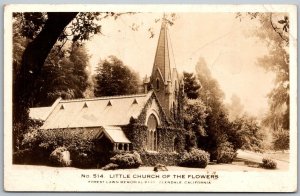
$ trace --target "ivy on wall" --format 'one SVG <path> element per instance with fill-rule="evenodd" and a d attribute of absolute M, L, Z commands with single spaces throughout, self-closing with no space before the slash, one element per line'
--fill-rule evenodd
<path fill-rule="evenodd" d="M 184 151 L 185 145 L 185 139 L 184 134 L 185 136 L 185 130 L 181 128 L 167 127 L 159 127 L 157 128 L 158 134 L 158 145 L 159 151 L 165 152 L 169 152 L 176 151 L 180 152 Z"/>
<path fill-rule="evenodd" d="M 122 127 L 122 129 L 124 132 L 127 138 L 131 141 L 132 145 L 132 150 L 141 151 L 141 150 L 145 150 L 146 144 L 147 134 L 147 130 L 148 130 L 147 126 L 143 124 L 135 123 L 135 121 L 131 120 L 131 122 L 129 125 Z"/>
<path fill-rule="evenodd" d="M 185 147 L 185 129 L 180 128 L 163 126 L 161 126 L 157 127 L 158 146 L 158 150 L 164 152 L 170 152 L 174 151 L 174 147 L 177 151 L 181 152 L 184 151 Z M 140 150 L 145 150 L 147 139 L 147 134 L 148 128 L 147 126 L 143 124 L 137 123 L 137 121 L 133 119 L 129 125 L 121 127 L 127 137 L 131 142 L 133 146 L 133 150 L 142 151 Z M 174 144 L 174 143 L 174 141 L 177 137 L 176 144 Z"/>
<path fill-rule="evenodd" d="M 177 155 L 185 150 L 185 136 L 186 132 L 181 125 L 181 120 L 176 123 L 169 119 L 167 119 L 166 115 L 163 111 L 154 93 L 150 97 L 145 105 L 141 113 L 137 119 L 131 118 L 129 125 L 121 127 L 127 137 L 132 143 L 133 150 L 138 151 L 141 155 L 142 160 L 145 165 L 154 165 L 158 163 L 169 165 L 176 165 Z M 147 112 L 150 108 L 153 100 L 154 100 L 158 103 L 160 120 L 161 123 L 159 127 L 157 127 L 158 151 L 154 153 L 147 152 L 146 148 L 147 144 L 147 135 L 148 129 L 146 125 L 146 117 Z"/>
<path fill-rule="evenodd" d="M 147 112 L 151 106 L 152 102 L 152 100 L 155 100 L 158 105 L 159 109 L 158 113 L 159 113 L 161 125 L 165 126 L 169 126 L 175 123 L 169 120 L 171 119 L 167 119 L 166 115 L 163 111 L 161 105 L 160 105 L 156 96 L 154 93 L 152 93 L 151 98 L 149 98 L 141 112 L 137 119 L 137 122 L 141 124 L 145 124 L 146 120 L 147 120 L 146 117 Z"/>

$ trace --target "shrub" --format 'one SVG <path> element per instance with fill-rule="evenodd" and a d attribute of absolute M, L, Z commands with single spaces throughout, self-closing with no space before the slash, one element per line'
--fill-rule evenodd
<path fill-rule="evenodd" d="M 38 148 L 28 148 L 20 150 L 17 151 L 13 153 L 13 163 L 16 164 L 33 164 L 44 165 L 48 165 L 49 163 L 49 156 L 51 152 L 46 151 L 43 149 L 36 147 Z"/>
<path fill-rule="evenodd" d="M 31 132 L 29 132 L 25 134 L 24 135 L 22 142 L 22 147 L 26 148 L 30 148 L 35 147 L 35 146 L 38 141 L 38 137 L 39 133 L 38 130 L 34 130 Z"/>
<path fill-rule="evenodd" d="M 13 125 L 12 135 L 13 137 L 13 148 L 14 152 L 24 149 L 22 142 L 24 137 L 27 133 L 30 133 L 37 130 L 43 123 L 43 121 L 29 119 L 24 122 L 14 122 Z"/>
<path fill-rule="evenodd" d="M 70 152 L 68 151 L 66 147 L 59 147 L 57 148 L 51 153 L 49 158 L 52 164 L 54 164 L 56 166 L 61 166 L 65 167 L 66 166 L 70 166 L 71 164 L 70 156 Z"/>
<path fill-rule="evenodd" d="M 111 158 L 110 159 L 111 162 L 118 165 L 120 169 L 121 167 L 122 169 L 129 168 L 138 168 L 142 163 L 140 156 L 137 152 L 133 152 L 135 153 L 124 153 L 118 154 L 114 156 Z"/>
<path fill-rule="evenodd" d="M 159 163 L 160 164 L 168 165 L 169 166 L 174 165 L 174 166 L 178 164 L 179 154 L 175 152 L 152 152 L 142 151 L 140 154 L 144 165 L 149 166 L 154 166 Z"/>
<path fill-rule="evenodd" d="M 261 166 L 262 168 L 271 169 L 276 169 L 277 165 L 277 163 L 271 159 L 269 158 L 264 158 L 263 157 Z"/>
<path fill-rule="evenodd" d="M 95 153 L 91 152 L 83 152 L 77 151 L 77 152 L 72 150 L 72 151 L 70 150 L 72 162 L 72 164 L 74 167 L 83 168 L 92 168 L 97 166 L 97 155 Z"/>
<path fill-rule="evenodd" d="M 33 155 L 31 150 L 29 149 L 25 149 L 23 150 L 19 150 L 13 153 L 13 163 L 18 164 L 29 164 L 30 162 L 30 157 L 32 157 L 32 155 Z"/>
<path fill-rule="evenodd" d="M 274 134 L 274 140 L 273 142 L 274 150 L 288 150 L 289 148 L 289 131 L 287 130 L 283 130 L 279 132 Z"/>
<path fill-rule="evenodd" d="M 101 168 L 101 169 L 106 170 L 114 170 L 118 168 L 119 166 L 119 165 L 112 163 L 110 163 L 108 164 Z"/>
<path fill-rule="evenodd" d="M 209 161 L 209 157 L 210 157 L 209 153 L 205 152 L 205 151 L 198 149 L 194 148 L 189 152 L 185 151 L 181 157 L 180 157 L 179 161 L 179 165 L 181 166 L 190 167 L 201 168 L 205 168 L 207 165 Z"/>
<path fill-rule="evenodd" d="M 185 147 L 184 149 L 188 151 L 197 146 L 197 139 L 195 133 L 194 133 L 190 131 L 189 132 L 185 134 Z"/>
<path fill-rule="evenodd" d="M 235 158 L 237 154 L 233 147 L 233 146 L 230 142 L 226 141 L 226 142 L 220 144 L 220 145 L 217 149 L 216 153 L 217 163 L 232 163 L 233 159 Z"/>
<path fill-rule="evenodd" d="M 96 167 L 97 163 L 101 162 L 102 166 L 110 162 L 108 159 L 102 158 L 105 157 L 96 152 L 93 130 L 82 128 L 76 129 L 65 129 L 43 130 L 33 129 L 25 134 L 23 136 L 21 149 L 17 150 L 13 155 L 13 162 L 20 164 L 36 164 L 57 165 L 62 166 L 55 160 L 60 160 L 52 154 L 50 159 L 50 154 L 59 147 L 64 146 L 70 154 L 72 160 L 72 165 L 76 167 L 85 168 L 92 167 Z"/>
<path fill-rule="evenodd" d="M 70 153 L 71 159 L 73 160 L 72 163 L 73 166 L 83 168 L 92 167 L 97 165 L 97 158 L 102 158 L 95 155 L 95 144 L 92 135 L 89 130 L 83 129 L 57 129 L 53 130 L 38 130 L 25 134 L 24 138 L 22 143 L 24 147 L 30 151 L 30 154 L 41 154 L 42 151 L 43 156 L 43 162 L 49 164 L 49 157 L 52 152 L 59 147 L 64 146 Z M 55 161 L 55 156 L 50 159 L 52 165 L 61 165 Z M 21 159 L 16 156 L 16 160 Z"/>

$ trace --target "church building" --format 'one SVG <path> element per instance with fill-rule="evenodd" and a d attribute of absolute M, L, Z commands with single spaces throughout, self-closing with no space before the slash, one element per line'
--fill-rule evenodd
<path fill-rule="evenodd" d="M 176 153 L 184 151 L 185 142 L 182 116 L 183 108 L 182 104 L 183 100 L 183 81 L 179 79 L 177 71 L 175 67 L 171 68 L 167 22 L 163 21 L 161 26 L 151 77 L 144 80 L 144 94 L 140 94 L 82 99 L 63 100 L 62 98 L 57 99 L 53 105 L 49 107 L 30 108 L 30 118 L 43 120 L 44 122 L 40 129 L 50 131 L 66 129 L 71 130 L 82 130 L 91 135 L 96 142 L 100 152 L 107 151 L 128 151 L 135 150 L 141 153 L 149 153 L 153 155 L 161 153 Z"/>

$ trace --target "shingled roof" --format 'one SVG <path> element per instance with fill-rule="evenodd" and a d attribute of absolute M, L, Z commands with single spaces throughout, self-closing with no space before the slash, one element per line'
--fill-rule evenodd
<path fill-rule="evenodd" d="M 165 83 L 167 83 L 168 80 L 171 80 L 171 76 L 170 59 L 169 52 L 168 33 L 168 29 L 166 20 L 164 17 L 162 24 L 159 37 L 156 51 L 153 68 L 152 73 L 156 72 L 157 69 L 161 75 L 161 76 Z"/>
<path fill-rule="evenodd" d="M 46 120 L 41 129 L 73 128 L 86 127 L 113 126 L 124 125 L 128 125 L 131 117 L 136 118 L 139 116 L 147 101 L 151 96 L 153 92 L 151 91 L 147 94 L 143 94 L 122 96 L 103 97 L 88 99 L 60 100 Z"/>

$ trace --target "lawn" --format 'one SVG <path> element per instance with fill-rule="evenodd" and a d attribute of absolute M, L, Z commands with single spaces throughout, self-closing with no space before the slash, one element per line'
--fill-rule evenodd
<path fill-rule="evenodd" d="M 289 162 L 289 158 L 290 156 L 289 152 L 276 151 L 274 152 L 270 152 L 262 154 L 267 157 L 271 157 L 270 158 L 282 161 L 286 161 Z"/>

